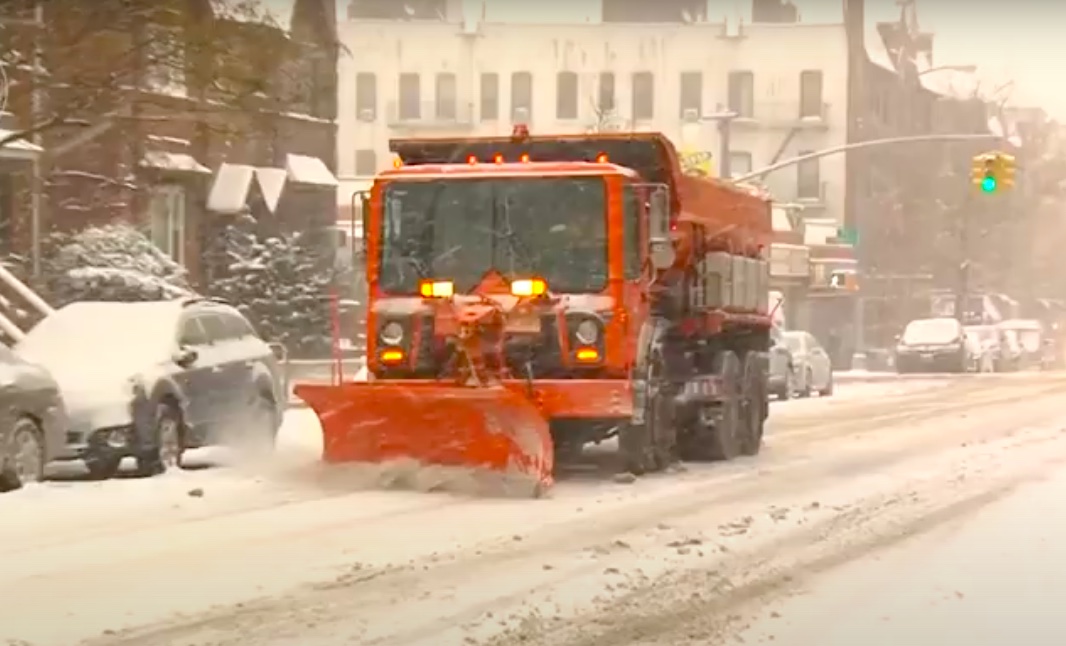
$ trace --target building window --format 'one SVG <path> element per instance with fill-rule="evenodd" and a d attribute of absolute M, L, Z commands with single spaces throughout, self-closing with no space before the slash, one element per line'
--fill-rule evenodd
<path fill-rule="evenodd" d="M 398 115 L 400 120 L 418 120 L 421 116 L 421 107 L 420 76 L 416 73 L 402 73 L 399 77 L 399 113 Z"/>
<path fill-rule="evenodd" d="M 753 160 L 751 152 L 742 151 L 730 151 L 729 157 L 730 169 L 730 177 L 736 177 L 750 173 L 753 169 Z"/>
<path fill-rule="evenodd" d="M 376 174 L 377 170 L 377 162 L 375 149 L 362 149 L 355 152 L 355 174 L 359 176 L 370 176 Z"/>
<path fill-rule="evenodd" d="M 150 231 L 152 242 L 165 253 L 181 265 L 185 263 L 186 200 L 184 188 L 178 185 L 161 185 L 152 188 L 150 194 Z"/>
<path fill-rule="evenodd" d="M 616 104 L 615 73 L 610 72 L 602 72 L 599 76 L 598 108 L 601 113 L 607 113 L 615 110 Z"/>
<path fill-rule="evenodd" d="M 632 120 L 650 120 L 654 118 L 654 105 L 655 101 L 654 84 L 654 76 L 652 72 L 635 72 L 632 77 Z"/>
<path fill-rule="evenodd" d="M 511 102 L 512 120 L 516 122 L 524 122 L 530 120 L 532 115 L 533 87 L 533 81 L 531 72 L 514 72 L 511 78 Z"/>
<path fill-rule="evenodd" d="M 702 72 L 682 72 L 680 76 L 680 95 L 679 100 L 681 117 L 698 119 L 702 116 L 703 82 Z"/>
<path fill-rule="evenodd" d="M 797 197 L 805 199 L 821 199 L 821 193 L 820 164 L 820 159 L 812 159 L 797 163 Z M 798 156 L 805 156 L 813 153 L 814 151 L 807 150 L 805 151 L 799 151 Z"/>
<path fill-rule="evenodd" d="M 754 74 L 750 71 L 734 71 L 729 73 L 728 84 L 728 108 L 742 118 L 754 118 Z"/>
<path fill-rule="evenodd" d="M 376 119 L 377 105 L 377 84 L 376 74 L 367 72 L 361 72 L 356 75 L 356 117 L 361 121 L 371 122 Z"/>
<path fill-rule="evenodd" d="M 800 117 L 823 117 L 823 72 L 819 70 L 807 70 L 800 73 Z"/>
<path fill-rule="evenodd" d="M 499 75 L 496 73 L 482 73 L 480 79 L 480 115 L 482 121 L 496 121 L 499 117 Z"/>
<path fill-rule="evenodd" d="M 578 118 L 578 75 L 574 72 L 565 71 L 557 73 L 557 89 L 556 118 L 562 120 L 570 120 Z"/>
<path fill-rule="evenodd" d="M 443 120 L 455 120 L 457 117 L 457 82 L 455 73 L 445 72 L 443 73 L 438 73 L 436 79 L 436 118 Z"/>

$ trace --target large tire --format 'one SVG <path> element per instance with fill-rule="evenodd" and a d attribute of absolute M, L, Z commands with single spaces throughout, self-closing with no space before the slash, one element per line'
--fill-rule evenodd
<path fill-rule="evenodd" d="M 804 367 L 804 373 L 803 384 L 798 397 L 804 398 L 808 398 L 812 395 L 813 381 L 813 371 L 808 367 Z"/>
<path fill-rule="evenodd" d="M 185 429 L 180 410 L 170 402 L 163 402 L 157 406 L 153 431 L 153 446 L 146 448 L 136 456 L 138 476 L 148 477 L 164 473 L 169 469 L 182 468 L 185 446 Z"/>
<path fill-rule="evenodd" d="M 765 417 L 764 412 L 768 398 L 766 370 L 762 359 L 757 352 L 747 352 L 743 362 L 743 376 L 741 390 L 741 421 L 740 450 L 741 454 L 750 456 L 757 455 L 761 449 L 763 437 Z"/>
<path fill-rule="evenodd" d="M 698 420 L 686 437 L 682 446 L 683 450 L 682 459 L 697 461 L 729 460 L 740 455 L 743 442 L 743 426 L 741 418 L 741 409 L 742 367 L 740 361 L 735 353 L 727 351 L 719 354 L 713 359 L 712 372 L 722 380 L 724 391 L 718 421 L 715 425 L 708 425 Z"/>
<path fill-rule="evenodd" d="M 666 379 L 666 364 L 662 353 L 656 350 L 651 352 L 638 382 L 645 391 L 638 404 L 644 407 L 643 421 L 637 423 L 633 422 L 623 425 L 619 432 L 619 445 L 624 469 L 635 475 L 664 470 L 672 462 L 676 438 L 672 389 Z"/>
<path fill-rule="evenodd" d="M 11 429 L 9 453 L 6 465 L 0 473 L 0 491 L 10 491 L 18 489 L 27 484 L 44 480 L 45 452 L 41 430 L 36 422 L 28 417 L 20 417 Z"/>

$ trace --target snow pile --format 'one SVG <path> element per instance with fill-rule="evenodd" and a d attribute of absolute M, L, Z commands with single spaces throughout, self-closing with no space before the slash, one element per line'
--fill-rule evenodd
<path fill-rule="evenodd" d="M 85 300 L 126 302 L 164 300 L 193 294 L 187 282 L 186 270 L 161 250 L 147 237 L 135 228 L 122 222 L 104 226 L 88 228 L 74 234 L 56 234 L 49 239 L 50 253 L 45 256 L 42 268 L 45 297 L 56 305 Z"/>
<path fill-rule="evenodd" d="M 237 307 L 253 324 L 264 339 L 284 344 L 292 356 L 327 356 L 332 345 L 328 297 L 333 280 L 332 259 L 326 254 L 320 254 L 308 236 L 297 234 L 261 239 L 256 231 L 257 223 L 250 215 L 239 217 L 216 236 L 206 254 L 210 270 L 208 295 L 223 299 Z"/>

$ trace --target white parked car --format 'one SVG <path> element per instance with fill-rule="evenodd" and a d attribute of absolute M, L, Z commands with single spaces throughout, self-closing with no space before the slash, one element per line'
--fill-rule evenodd
<path fill-rule="evenodd" d="M 272 447 L 287 400 L 282 370 L 272 348 L 258 337 L 250 323 L 233 307 L 217 301 L 197 298 L 154 302 L 75 302 L 40 321 L 14 349 L 20 356 L 49 370 L 59 385 L 70 421 L 65 443 L 56 459 L 82 459 L 94 478 L 108 478 L 115 474 L 123 457 L 134 457 L 140 474 L 152 475 L 181 465 L 184 450 L 236 440 L 248 441 L 260 447 Z"/>
<path fill-rule="evenodd" d="M 791 353 L 796 377 L 796 389 L 800 397 L 807 397 L 816 392 L 823 396 L 832 395 L 834 387 L 833 372 L 830 357 L 826 351 L 811 333 L 803 331 L 786 331 L 783 336 L 786 344 Z"/>

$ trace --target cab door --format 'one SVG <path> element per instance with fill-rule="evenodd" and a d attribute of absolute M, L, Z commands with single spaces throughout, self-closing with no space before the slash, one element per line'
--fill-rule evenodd
<path fill-rule="evenodd" d="M 647 319 L 649 309 L 648 294 L 644 284 L 643 267 L 643 250 L 646 246 L 647 233 L 641 195 L 636 185 L 625 183 L 622 187 L 622 205 L 623 275 L 624 281 L 622 303 L 626 318 L 625 332 L 629 358 L 636 357 L 640 325 Z"/>

